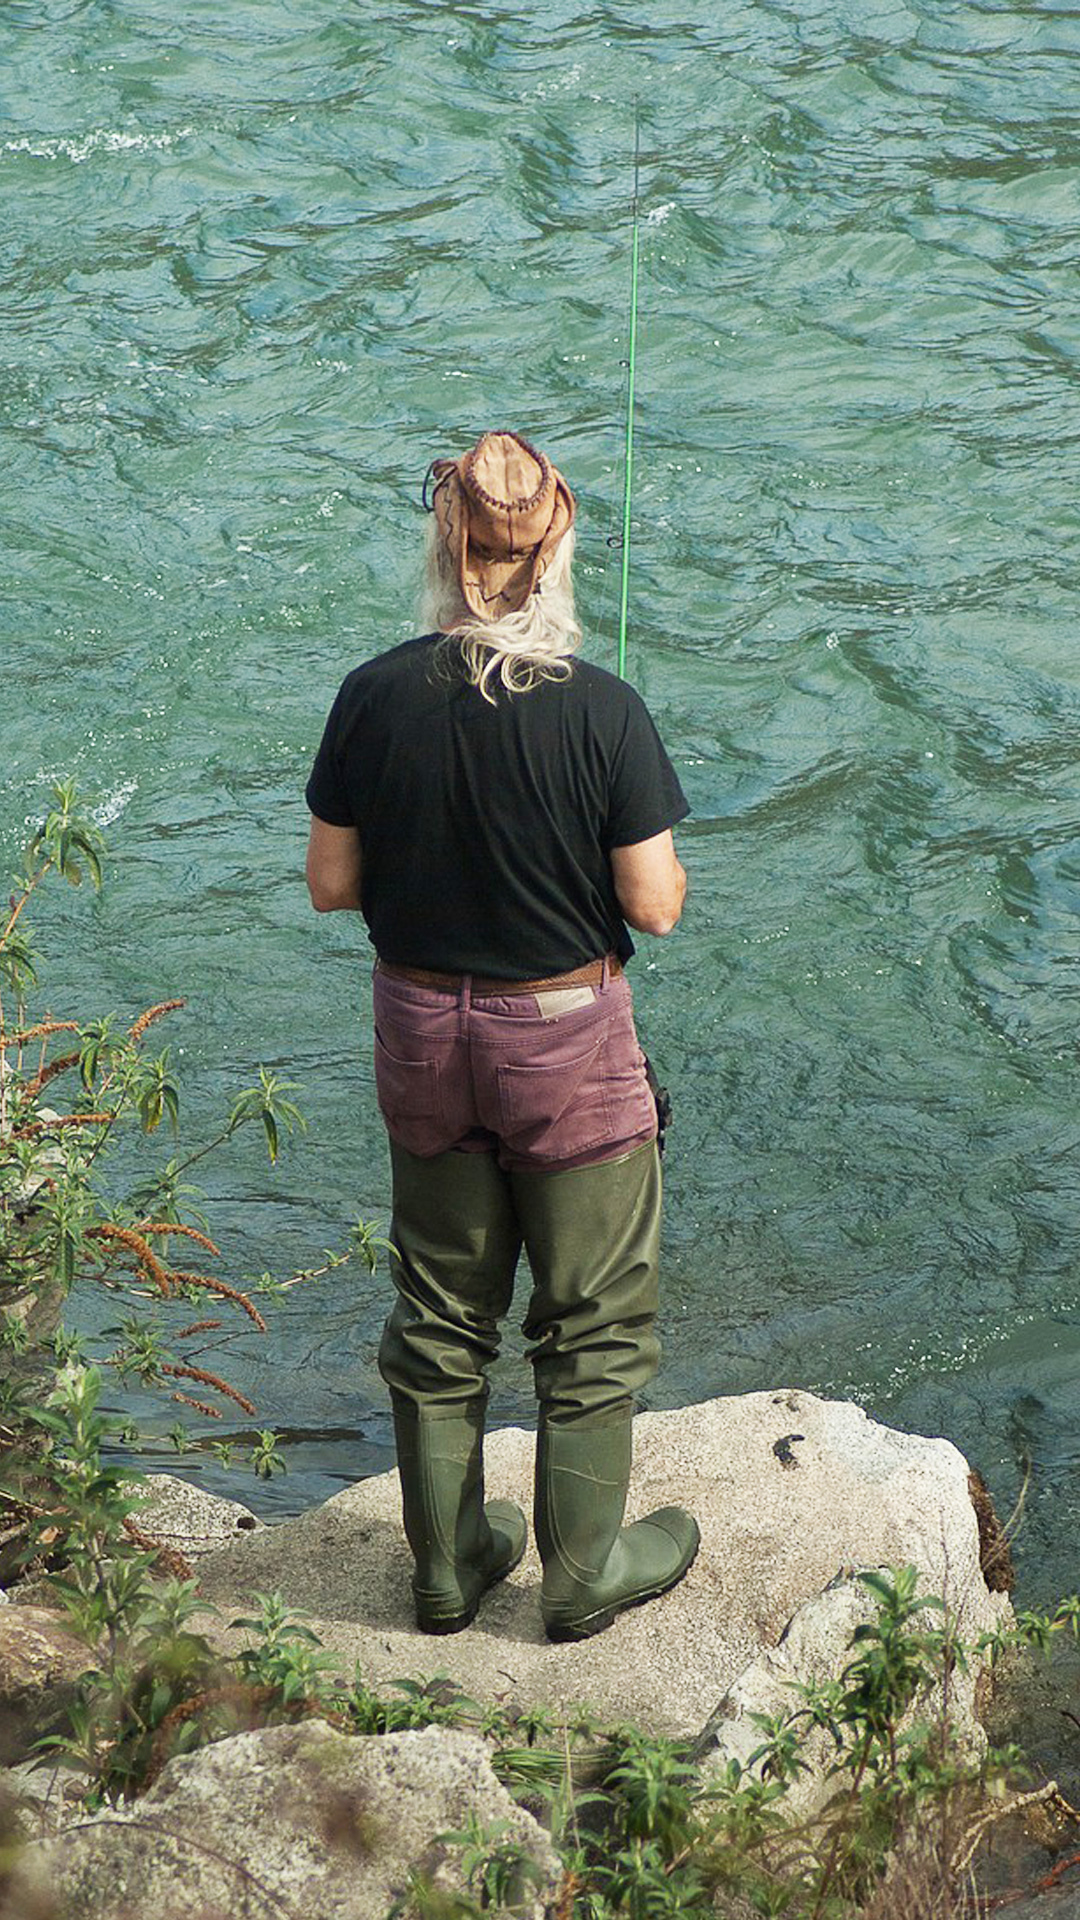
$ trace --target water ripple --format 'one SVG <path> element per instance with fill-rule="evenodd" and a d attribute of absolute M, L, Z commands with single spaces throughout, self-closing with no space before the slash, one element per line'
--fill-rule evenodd
<path fill-rule="evenodd" d="M 272 1191 L 254 1162 L 223 1178 L 219 1196 L 239 1267 L 308 1259 L 357 1209 L 385 1218 L 386 1182 L 352 930 L 309 924 L 301 882 L 302 780 L 330 696 L 345 668 L 410 631 L 424 467 L 487 424 L 516 423 L 553 448 L 580 495 L 579 596 L 593 658 L 612 663 L 617 581 L 635 98 L 641 115 L 639 407 L 630 672 L 655 710 L 696 809 L 685 838 L 691 900 L 677 941 L 645 945 L 636 978 L 643 1023 L 678 1097 L 669 1182 L 667 1399 L 791 1380 L 851 1394 L 892 1418 L 945 1427 L 1011 1504 L 1022 1434 L 1045 1435 L 1048 1482 L 1034 1494 L 1024 1579 L 1047 1595 L 1065 1578 L 1062 1514 L 1080 1515 L 1074 1418 L 1077 1216 L 1075 1001 L 1080 993 L 1080 682 L 1075 665 L 1080 219 L 1074 8 L 909 0 L 737 0 L 721 13 L 697 0 L 536 5 L 350 4 L 322 21 L 294 0 L 208 0 L 181 23 L 166 1 L 10 0 L 0 21 L 5 304 L 0 340 L 7 586 L 0 649 L 19 698 L 5 715 L 3 846 L 11 856 L 49 777 L 76 773 L 107 823 L 114 868 L 87 940 L 81 902 L 54 907 L 51 999 L 89 1014 L 179 991 L 199 998 L 186 1035 L 194 1117 L 216 1113 L 260 1056 L 302 1076 L 314 1130 Z M 303 1323 L 306 1427 L 355 1431 L 382 1400 L 373 1355 L 383 1282 Z M 263 1404 L 282 1403 L 287 1341 L 242 1363 Z M 519 1418 L 526 1389 L 519 1354 L 497 1382 L 496 1406 Z"/>

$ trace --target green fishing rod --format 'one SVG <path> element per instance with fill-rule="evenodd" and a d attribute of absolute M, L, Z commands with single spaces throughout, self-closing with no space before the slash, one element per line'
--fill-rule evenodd
<path fill-rule="evenodd" d="M 635 100 L 634 178 L 632 212 L 631 288 L 630 299 L 624 493 L 623 503 L 621 588 L 617 664 L 619 678 L 626 678 L 626 665 L 633 466 L 633 443 L 639 255 L 639 226 L 638 209 L 640 154 L 640 102 Z"/>

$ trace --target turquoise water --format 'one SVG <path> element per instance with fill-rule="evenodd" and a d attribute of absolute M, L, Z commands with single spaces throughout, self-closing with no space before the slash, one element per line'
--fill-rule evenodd
<path fill-rule="evenodd" d="M 634 978 L 642 1027 L 676 1099 L 668 1178 L 663 1367 L 653 1405 L 788 1383 L 855 1398 L 885 1421 L 950 1436 L 978 1464 L 1006 1511 L 1032 1468 L 1017 1552 L 1029 1600 L 1075 1585 L 1080 1473 L 1076 1006 L 1080 995 L 1080 812 L 1074 551 L 1080 515 L 1080 133 L 1075 110 L 1080 7 L 1060 5 L 731 4 L 592 5 L 369 4 L 324 10 L 267 0 L 193 0 L 8 0 L 0 24 L 4 686 L 0 848 L 10 864 L 52 778 L 75 775 L 106 825 L 111 864 L 101 900 L 53 895 L 36 912 L 50 1006 L 85 1016 L 185 994 L 168 1035 L 185 1071 L 185 1137 L 196 1143 L 261 1060 L 300 1083 L 311 1129 L 271 1172 L 250 1147 L 211 1162 L 209 1210 L 232 1276 L 313 1264 L 358 1211 L 386 1220 L 389 1181 L 373 1096 L 365 963 L 356 924 L 311 916 L 302 881 L 304 779 L 332 693 L 351 664 L 412 631 L 421 477 L 432 453 L 460 451 L 483 425 L 516 425 L 553 452 L 580 497 L 579 595 L 591 658 L 613 664 L 630 246 L 634 97 L 641 109 L 641 293 L 629 672 L 652 706 L 695 809 L 681 840 L 692 896 L 676 937 L 642 944 Z M 346 1271 L 279 1308 L 269 1340 L 241 1336 L 227 1365 L 290 1442 L 277 1512 L 388 1462 L 389 1432 L 373 1356 L 387 1285 Z M 499 1419 L 530 1418 L 531 1390 L 516 1334 L 496 1386 Z M 84 1300 L 87 1326 L 113 1311 Z"/>

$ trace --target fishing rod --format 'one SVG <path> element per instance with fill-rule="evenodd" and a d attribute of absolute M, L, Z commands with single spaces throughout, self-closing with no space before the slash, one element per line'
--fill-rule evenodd
<path fill-rule="evenodd" d="M 634 177 L 632 211 L 632 237 L 627 399 L 625 445 L 625 467 L 622 536 L 621 540 L 622 556 L 620 610 L 617 661 L 617 673 L 620 678 L 626 678 L 626 664 L 633 464 L 633 442 L 639 251 L 639 222 L 638 213 L 640 154 L 640 100 L 635 99 Z"/>

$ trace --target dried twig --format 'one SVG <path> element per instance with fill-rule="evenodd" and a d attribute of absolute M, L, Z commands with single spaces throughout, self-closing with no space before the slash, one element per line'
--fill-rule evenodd
<path fill-rule="evenodd" d="M 288 1902 L 269 1884 L 262 1880 L 240 1860 L 202 1841 L 188 1829 L 177 1827 L 165 1820 L 131 1816 L 128 1812 L 121 1816 L 98 1812 L 92 1819 L 69 1826 L 65 1831 L 69 1833 L 89 1828 L 99 1829 L 107 1825 L 121 1826 L 126 1833 L 136 1829 L 171 1839 L 180 1848 L 187 1847 L 193 1852 L 213 1860 L 228 1871 L 236 1874 L 245 1887 L 277 1908 L 290 1920 L 305 1920 L 299 1907 Z"/>
<path fill-rule="evenodd" d="M 169 1299 L 174 1291 L 172 1278 L 143 1236 L 133 1229 L 120 1226 L 110 1222 L 103 1222 L 88 1229 L 89 1237 L 116 1241 L 136 1254 L 139 1266 L 147 1277 L 153 1280 L 162 1296 Z"/>
<path fill-rule="evenodd" d="M 26 1083 L 26 1092 L 29 1097 L 36 1098 L 45 1086 L 60 1074 L 78 1064 L 81 1056 L 77 1051 L 59 1056 L 51 1062 L 42 1066 L 34 1077 Z"/>
<path fill-rule="evenodd" d="M 28 1123 L 12 1133 L 11 1138 L 16 1140 L 35 1137 L 41 1134 L 63 1129 L 87 1126 L 110 1126 L 116 1117 L 109 1112 L 71 1114 L 39 1119 Z"/>
<path fill-rule="evenodd" d="M 180 1390 L 175 1390 L 171 1396 L 173 1400 L 191 1407 L 208 1418 L 219 1420 L 223 1417 L 221 1410 L 209 1404 L 198 1400 Z"/>
<path fill-rule="evenodd" d="M 70 1021 L 45 1021 L 31 1027 L 0 1036 L 0 1051 L 13 1047 L 24 1045 L 34 1040 L 47 1037 L 58 1032 L 79 1032 L 78 1022 Z"/>
<path fill-rule="evenodd" d="M 1080 1823 L 1080 1816 L 1061 1793 L 1056 1782 L 1052 1781 L 1042 1787 L 1024 1794 L 1019 1794 L 992 1806 L 977 1817 L 966 1829 L 959 1847 L 951 1862 L 952 1870 L 959 1875 L 967 1870 L 985 1834 L 1004 1819 L 1037 1805 L 1053 1807 L 1056 1811 Z"/>

